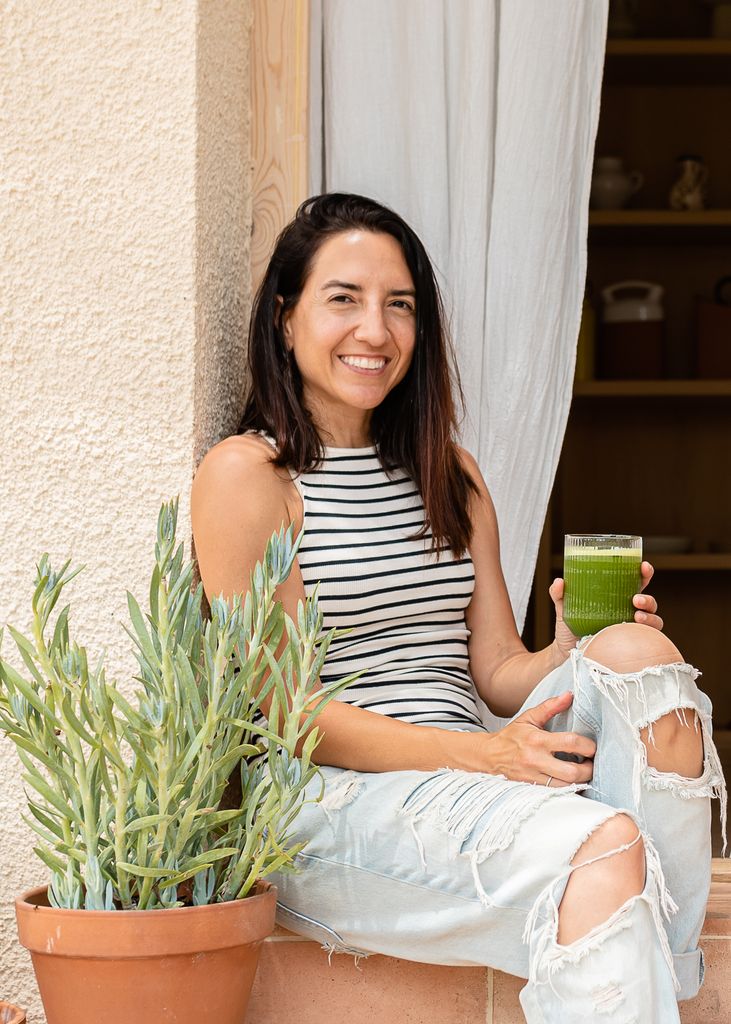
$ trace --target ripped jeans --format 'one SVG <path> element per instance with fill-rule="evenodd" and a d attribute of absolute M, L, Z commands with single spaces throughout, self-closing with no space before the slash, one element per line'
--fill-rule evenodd
<path fill-rule="evenodd" d="M 528 1024 L 571 1024 L 592 1020 L 665 1024 L 679 1020 L 677 1000 L 693 998 L 703 979 L 703 959 L 698 945 L 710 883 L 711 797 L 720 798 L 725 846 L 725 784 L 711 734 L 711 701 L 694 683 L 698 673 L 689 664 L 670 664 L 623 675 L 614 673 L 575 649 L 570 660 L 543 679 L 518 713 L 570 688 L 575 693 L 571 708 L 548 723 L 552 731 L 575 731 L 597 739 L 592 783 L 559 789 L 510 781 L 501 776 L 453 770 L 361 773 L 326 766 L 324 800 L 306 805 L 294 824 L 295 835 L 308 843 L 297 859 L 299 874 L 277 874 L 279 923 L 334 950 L 359 956 L 378 953 L 427 963 L 492 967 L 529 980 L 519 996 Z M 594 831 L 620 810 L 632 817 L 641 831 L 646 853 L 646 887 L 586 935 L 567 946 L 557 943 L 558 909 L 578 850 Z M 639 731 L 671 711 L 694 719 L 704 739 L 704 766 L 700 778 L 690 779 L 651 768 Z"/>

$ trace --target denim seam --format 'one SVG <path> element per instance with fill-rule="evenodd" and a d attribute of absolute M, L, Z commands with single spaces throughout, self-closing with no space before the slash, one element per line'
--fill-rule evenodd
<path fill-rule="evenodd" d="M 479 904 L 484 905 L 479 898 L 471 898 L 455 893 L 434 888 L 426 885 L 378 872 L 368 868 L 345 861 L 336 861 L 310 854 L 299 853 L 296 858 L 320 862 L 338 867 L 344 867 L 398 883 L 420 891 L 425 890 L 452 899 L 471 904 Z M 514 906 L 505 906 L 494 903 L 490 906 L 497 909 L 525 914 L 530 910 L 532 903 L 525 907 Z"/>
<path fill-rule="evenodd" d="M 595 721 L 591 715 L 582 708 L 578 708 L 574 707 L 573 710 L 574 717 L 580 720 L 585 726 L 593 731 L 597 740 L 601 730 L 599 723 Z"/>

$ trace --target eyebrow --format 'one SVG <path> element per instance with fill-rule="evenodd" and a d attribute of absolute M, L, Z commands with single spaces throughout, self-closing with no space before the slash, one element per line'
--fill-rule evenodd
<path fill-rule="evenodd" d="M 337 280 L 331 280 L 322 285 L 323 289 L 340 288 L 356 292 L 362 292 L 362 288 L 356 284 Z M 416 297 L 416 293 L 414 289 L 397 289 L 389 292 L 390 295 L 401 296 L 407 296 Z"/>

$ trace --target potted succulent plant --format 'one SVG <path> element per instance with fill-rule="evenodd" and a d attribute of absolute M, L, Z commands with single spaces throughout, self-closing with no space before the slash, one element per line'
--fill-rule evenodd
<path fill-rule="evenodd" d="M 8 626 L 26 670 L 22 673 L 0 657 L 0 728 L 15 743 L 28 789 L 28 821 L 41 840 L 35 851 L 51 873 L 50 885 L 32 890 L 15 901 L 20 941 L 30 950 L 49 1024 L 151 1024 L 156 1022 L 242 1024 L 262 940 L 274 927 L 275 891 L 265 879 L 274 870 L 290 870 L 301 845 L 292 840 L 292 826 L 317 767 L 310 761 L 317 739 L 314 717 L 350 680 L 323 688 L 318 675 L 333 633 L 324 635 L 315 598 L 300 606 L 296 625 L 284 612 L 274 593 L 291 569 L 297 549 L 291 530 L 274 534 L 243 598 L 212 600 L 209 619 L 202 615 L 203 586 L 193 587 L 194 566 L 176 544 L 177 500 L 161 506 L 147 615 L 128 592 L 130 630 L 139 667 L 136 697 L 106 678 L 102 661 L 92 664 L 86 650 L 69 638 L 69 605 L 50 620 L 65 587 L 80 570 L 54 572 L 45 554 L 37 565 L 31 637 Z M 242 795 L 232 808 L 223 800 L 230 774 L 239 767 Z M 261 714 L 262 702 L 271 697 L 268 724 Z M 295 748 L 309 731 L 299 754 Z"/>

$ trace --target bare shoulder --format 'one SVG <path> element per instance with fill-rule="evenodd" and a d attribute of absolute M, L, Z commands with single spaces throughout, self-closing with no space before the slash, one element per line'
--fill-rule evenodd
<path fill-rule="evenodd" d="M 468 450 L 458 445 L 457 450 L 462 466 L 473 480 L 483 501 L 485 501 L 490 511 L 494 514 L 494 506 L 486 483 L 476 459 Z"/>
<path fill-rule="evenodd" d="M 191 516 L 196 555 L 207 595 L 222 593 L 228 596 L 247 587 L 251 568 L 260 559 L 273 532 L 293 524 L 298 531 L 297 492 L 287 472 L 272 464 L 272 448 L 259 437 L 236 435 L 223 440 L 206 454 L 195 475 L 191 491 Z"/>
<path fill-rule="evenodd" d="M 272 475 L 275 468 L 271 461 L 273 451 L 270 445 L 262 438 L 250 434 L 246 435 L 233 435 L 224 439 L 210 449 L 201 462 L 196 473 L 196 479 L 199 475 L 240 474 L 248 476 L 253 472 L 259 475 Z"/>
<path fill-rule="evenodd" d="M 472 476 L 476 484 L 483 479 L 477 462 L 474 456 L 465 448 L 459 445 L 454 445 L 463 468 Z"/>
<path fill-rule="evenodd" d="M 273 450 L 266 441 L 253 435 L 233 435 L 213 446 L 201 461 L 194 478 L 192 492 L 192 502 L 212 494 L 224 499 L 245 493 L 249 502 L 279 503 L 284 500 L 288 504 L 292 485 L 291 479 L 285 470 L 275 466 L 272 461 Z"/>
<path fill-rule="evenodd" d="M 267 442 L 253 435 L 234 435 L 223 440 L 210 449 L 201 462 L 194 477 L 191 492 L 191 513 L 195 535 L 210 526 L 218 528 L 223 521 L 235 521 L 240 527 L 249 528 L 258 523 L 293 524 L 299 529 L 301 516 L 301 500 L 288 472 L 272 463 L 273 450 Z"/>

